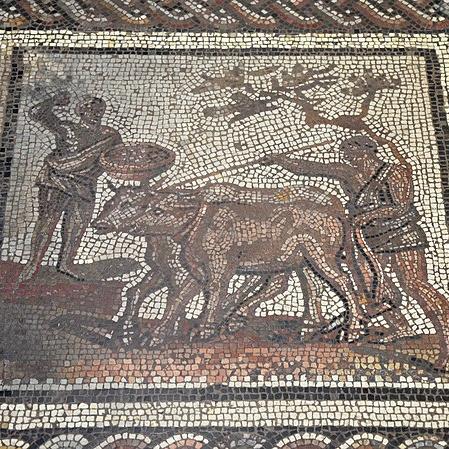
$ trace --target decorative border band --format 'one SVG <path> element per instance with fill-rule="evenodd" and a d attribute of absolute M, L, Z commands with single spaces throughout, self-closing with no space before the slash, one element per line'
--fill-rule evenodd
<path fill-rule="evenodd" d="M 197 31 L 210 30 L 229 32 L 240 30 L 255 31 L 327 32 L 332 31 L 358 32 L 363 31 L 443 31 L 449 28 L 448 8 L 445 2 L 422 0 L 380 0 L 332 0 L 275 0 L 269 1 L 217 0 L 205 2 L 200 0 L 168 0 L 131 2 L 124 0 L 57 0 L 50 3 L 45 0 L 7 0 L 0 3 L 0 27 L 23 28 L 67 28 L 88 30 L 109 29 L 169 30 L 178 31 L 193 30 Z"/>
<path fill-rule="evenodd" d="M 79 403 L 51 404 L 0 404 L 3 429 L 20 430 L 42 428 L 48 429 L 59 428 L 89 427 L 102 428 L 118 426 L 124 428 L 147 427 L 168 427 L 172 428 L 203 427 L 265 427 L 288 426 L 307 428 L 333 426 L 333 427 L 426 428 L 440 429 L 449 428 L 449 404 L 444 402 L 432 403 L 413 401 L 361 401 L 339 400 L 335 401 L 279 400 L 268 401 L 264 400 L 252 401 L 226 401 L 211 403 L 202 401 L 182 402 Z"/>

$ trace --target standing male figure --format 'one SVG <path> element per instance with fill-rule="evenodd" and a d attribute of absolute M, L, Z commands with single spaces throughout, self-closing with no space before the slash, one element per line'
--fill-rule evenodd
<path fill-rule="evenodd" d="M 371 264 L 378 262 L 382 268 L 391 263 L 391 270 L 395 273 L 404 292 L 416 300 L 432 323 L 440 339 L 440 352 L 436 367 L 447 368 L 449 364 L 449 301 L 429 284 L 424 250 L 427 245 L 426 235 L 418 223 L 420 216 L 414 206 L 412 174 L 410 164 L 386 163 L 377 156 L 377 145 L 373 140 L 360 136 L 347 139 L 340 146 L 341 162 L 325 163 L 295 159 L 282 155 L 274 155 L 264 158 L 263 164 L 276 164 L 298 175 L 327 177 L 338 180 L 349 199 L 347 205 L 354 231 L 354 243 L 363 238 L 370 252 L 375 254 L 374 260 L 370 260 Z M 398 309 L 399 304 L 395 303 L 393 308 L 383 313 L 393 332 L 382 341 L 390 341 L 400 338 L 416 335 Z M 366 283 L 370 281 L 370 270 L 366 259 L 359 262 L 365 265 L 361 273 Z M 372 299 L 377 305 L 385 299 L 381 297 Z"/>
<path fill-rule="evenodd" d="M 91 219 L 95 201 L 97 179 L 103 171 L 98 162 L 101 154 L 122 142 L 119 132 L 100 123 L 106 109 L 106 104 L 101 98 L 87 97 L 77 104 L 75 112 L 80 122 L 62 120 L 54 113 L 54 107 L 69 106 L 70 98 L 68 92 L 63 92 L 38 104 L 31 109 L 29 116 L 54 134 L 55 140 L 55 149 L 45 158 L 43 166 L 36 180 L 36 185 L 39 189 L 38 196 L 38 215 L 31 242 L 31 255 L 19 278 L 19 282 L 24 282 L 32 278 L 38 269 L 52 236 L 56 226 L 63 215 L 61 248 L 57 265 L 58 271 L 71 277 L 80 280 L 73 262 L 82 237 Z"/>

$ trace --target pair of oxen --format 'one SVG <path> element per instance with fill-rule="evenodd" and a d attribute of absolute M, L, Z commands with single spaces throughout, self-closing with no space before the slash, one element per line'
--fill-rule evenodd
<path fill-rule="evenodd" d="M 127 292 L 127 306 L 117 328 L 133 326 L 135 337 L 139 332 L 137 316 L 143 300 L 151 292 L 164 286 L 168 287 L 169 295 L 163 318 L 151 330 L 151 336 L 145 339 L 145 346 L 156 346 L 176 334 L 180 321 L 185 315 L 185 306 L 199 293 L 204 292 L 205 305 L 200 318 L 192 333 L 192 338 L 207 339 L 223 329 L 234 331 L 242 327 L 260 304 L 286 290 L 289 277 L 293 271 L 301 272 L 307 266 L 326 282 L 344 301 L 347 310 L 341 316 L 341 336 L 351 341 L 359 338 L 363 333 L 368 317 L 360 302 L 363 287 L 359 285 L 360 275 L 357 270 L 351 225 L 345 209 L 339 198 L 321 189 L 309 186 L 292 186 L 280 189 L 249 189 L 230 184 L 210 184 L 195 190 L 168 189 L 152 191 L 147 188 L 124 186 L 117 188 L 109 184 L 116 194 L 107 203 L 93 224 L 99 233 L 122 232 L 145 237 L 148 243 L 146 259 L 152 270 L 139 284 Z M 235 274 L 255 274 L 258 281 L 231 293 L 228 292 L 229 283 Z M 178 269 L 179 264 L 186 268 L 188 276 L 179 276 Z"/>

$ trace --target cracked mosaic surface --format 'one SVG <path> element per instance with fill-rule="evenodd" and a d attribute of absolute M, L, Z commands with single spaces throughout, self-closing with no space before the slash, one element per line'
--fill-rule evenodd
<path fill-rule="evenodd" d="M 449 353 L 448 218 L 449 205 L 447 87 L 449 65 L 446 2 L 365 1 L 281 2 L 220 2 L 172 1 L 142 2 L 16 1 L 0 3 L 1 163 L 0 236 L 0 448 L 149 448 L 154 449 L 445 448 L 449 443 Z"/>

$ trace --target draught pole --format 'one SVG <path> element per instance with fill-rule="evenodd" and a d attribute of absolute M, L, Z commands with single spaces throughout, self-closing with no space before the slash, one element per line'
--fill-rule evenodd
<path fill-rule="evenodd" d="M 169 189 L 182 186 L 186 184 L 222 174 L 226 172 L 248 167 L 259 163 L 261 158 L 260 159 L 247 162 L 242 164 L 227 168 L 222 169 L 215 172 L 203 175 L 178 182 L 167 187 Z M 279 154 L 286 155 L 301 151 L 303 151 L 323 146 L 333 143 L 333 140 L 327 140 L 318 143 L 298 148 Z"/>

